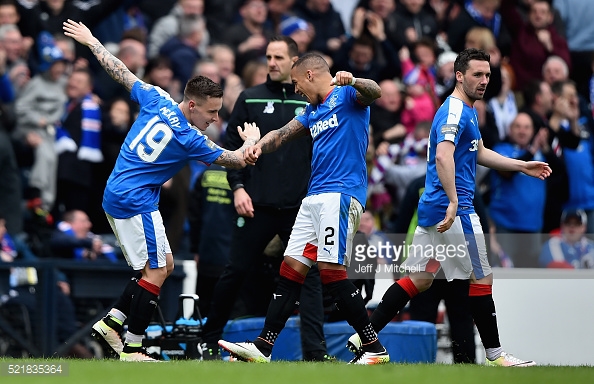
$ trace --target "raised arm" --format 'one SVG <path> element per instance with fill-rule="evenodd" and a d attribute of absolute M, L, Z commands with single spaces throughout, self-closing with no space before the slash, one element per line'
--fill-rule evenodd
<path fill-rule="evenodd" d="M 293 119 L 282 127 L 276 130 L 271 131 L 262 138 L 257 144 L 248 148 L 244 153 L 246 163 L 250 165 L 254 165 L 261 153 L 269 153 L 277 150 L 282 145 L 290 141 L 300 137 L 306 136 L 309 132 L 298 120 Z"/>
<path fill-rule="evenodd" d="M 522 172 L 527 175 L 543 180 L 552 174 L 552 171 L 548 164 L 540 161 L 524 161 L 505 157 L 489 149 L 485 148 L 481 139 L 479 143 L 477 158 L 478 163 L 486 167 L 500 171 Z"/>
<path fill-rule="evenodd" d="M 332 80 L 332 84 L 344 86 L 349 85 L 353 86 L 357 90 L 356 96 L 358 101 L 363 105 L 370 105 L 377 99 L 381 97 L 381 89 L 377 83 L 373 80 L 362 78 L 355 78 L 350 72 L 342 71 L 338 71 Z"/>
<path fill-rule="evenodd" d="M 130 91 L 135 82 L 139 80 L 119 59 L 109 52 L 82 22 L 75 22 L 70 19 L 63 23 L 64 34 L 74 39 L 78 42 L 89 47 L 94 55 L 102 66 L 111 77 Z"/>

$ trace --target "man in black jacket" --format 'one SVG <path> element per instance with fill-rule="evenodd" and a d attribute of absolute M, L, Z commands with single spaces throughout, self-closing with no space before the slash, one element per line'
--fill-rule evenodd
<path fill-rule="evenodd" d="M 231 245 L 230 260 L 216 286 L 204 330 L 203 355 L 205 359 L 217 358 L 218 343 L 239 291 L 253 264 L 263 253 L 266 246 L 278 234 L 286 247 L 301 201 L 305 197 L 311 170 L 311 137 L 304 137 L 286 145 L 280 150 L 264 157 L 254 166 L 239 171 L 229 170 L 227 177 L 234 196 L 234 203 L 238 216 Z M 294 40 L 285 36 L 271 38 L 266 51 L 269 75 L 266 83 L 249 88 L 240 94 L 227 126 L 233 127 L 245 121 L 256 123 L 260 128 L 263 135 L 286 124 L 305 107 L 306 101 L 295 93 L 290 76 L 292 63 L 297 60 L 297 46 Z M 326 347 L 323 332 L 323 306 L 318 269 L 312 269 L 307 278 L 318 280 L 304 284 L 300 302 L 303 360 L 325 361 Z M 242 138 L 232 129 L 227 129 L 225 148 L 240 148 Z"/>

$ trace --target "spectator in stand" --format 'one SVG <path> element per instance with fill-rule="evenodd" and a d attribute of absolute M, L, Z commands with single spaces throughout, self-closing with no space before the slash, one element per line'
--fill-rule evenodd
<path fill-rule="evenodd" d="M 302 1 L 298 1 L 293 9 L 296 15 L 312 24 L 315 35 L 310 45 L 310 49 L 321 52 L 332 57 L 338 51 L 346 39 L 346 32 L 340 15 L 334 8 L 330 0 L 306 0 Z"/>
<path fill-rule="evenodd" d="M 268 19 L 267 23 L 271 25 L 273 31 L 278 32 L 280 23 L 290 16 L 295 16 L 295 12 L 294 8 L 296 0 L 267 0 L 268 12 Z"/>
<path fill-rule="evenodd" d="M 396 25 L 395 37 L 397 41 L 395 45 L 396 49 L 405 46 L 411 47 L 422 38 L 428 38 L 435 41 L 438 33 L 438 27 L 436 17 L 425 8 L 426 0 L 400 0 L 401 5 L 397 7 L 395 15 Z"/>
<path fill-rule="evenodd" d="M 183 91 L 181 88 L 181 83 L 177 80 L 174 79 L 173 71 L 171 61 L 167 56 L 158 56 L 148 60 L 145 70 L 145 74 L 143 81 L 159 87 L 170 94 L 174 100 L 181 100 Z"/>
<path fill-rule="evenodd" d="M 553 112 L 549 121 L 550 126 L 554 129 L 572 132 L 581 138 L 577 148 L 573 149 L 567 148 L 562 149 L 569 182 L 569 200 L 564 204 L 564 209 L 579 209 L 584 211 L 588 219 L 588 233 L 594 233 L 594 163 L 591 133 L 593 132 L 594 126 L 591 115 L 580 115 L 578 95 L 575 83 L 569 80 L 555 82 L 552 87 L 554 102 Z"/>
<path fill-rule="evenodd" d="M 231 47 L 221 44 L 210 47 L 210 56 L 215 64 L 217 65 L 220 78 L 220 82 L 224 90 L 223 103 L 223 107 L 219 113 L 221 120 L 219 123 L 228 122 L 230 114 L 239 95 L 244 89 L 241 77 L 235 74 L 235 53 Z M 224 126 L 220 128 L 224 131 Z"/>
<path fill-rule="evenodd" d="M 588 221 L 586 213 L 582 210 L 565 210 L 562 215 L 561 222 L 561 236 L 554 236 L 545 243 L 542 248 L 539 259 L 540 267 L 551 268 L 594 269 L 594 242 L 585 236 Z"/>
<path fill-rule="evenodd" d="M 201 57 L 197 49 L 203 38 L 203 33 L 205 29 L 204 21 L 195 16 L 183 16 L 179 23 L 179 31 L 178 35 L 171 38 L 164 44 L 160 47 L 159 54 L 163 56 L 168 57 L 171 61 L 174 78 L 181 84 L 186 84 L 188 80 L 192 77 L 193 70 L 195 65 Z"/>
<path fill-rule="evenodd" d="M 393 46 L 395 50 L 399 50 L 396 32 L 397 25 L 396 18 L 396 0 L 360 0 L 357 6 L 353 12 L 353 15 L 351 23 L 351 28 L 357 16 L 357 13 L 372 13 L 377 16 L 382 20 L 385 27 L 387 38 Z M 364 33 L 370 34 L 365 25 Z"/>
<path fill-rule="evenodd" d="M 12 24 L 4 24 L 0 26 L 0 49 L 5 52 L 6 60 L 4 73 L 7 74 L 15 92 L 18 96 L 26 83 L 30 80 L 30 72 L 28 67 L 26 61 L 31 45 L 28 40 L 23 38 L 20 31 L 16 25 Z M 0 4 L 0 11 L 3 9 Z"/>
<path fill-rule="evenodd" d="M 384 26 L 384 22 L 381 17 L 373 12 L 366 11 L 362 8 L 357 8 L 353 16 L 353 21 L 351 31 L 351 36 L 337 53 L 332 71 L 347 71 L 352 73 L 356 77 L 360 77 L 372 79 L 376 81 L 380 81 L 387 78 L 399 77 L 401 73 L 401 65 L 397 52 L 391 43 L 387 38 Z M 383 60 L 378 56 L 383 56 Z M 366 28 L 368 32 L 364 33 Z"/>
<path fill-rule="evenodd" d="M 501 11 L 505 22 L 514 40 L 510 55 L 510 61 L 517 80 L 516 89 L 521 90 L 532 80 L 540 79 L 543 65 L 549 56 L 556 55 L 564 59 L 570 65 L 570 55 L 566 40 L 559 35 L 552 23 L 553 15 L 550 4 L 548 0 L 536 0 L 531 6 L 528 22 L 524 22 L 516 9 L 514 0 L 502 0 Z"/>
<path fill-rule="evenodd" d="M 88 71 L 80 69 L 74 71 L 69 77 L 66 89 L 67 100 L 66 109 L 60 121 L 56 127 L 56 137 L 55 148 L 58 155 L 57 180 L 57 195 L 53 213 L 53 217 L 60 217 L 64 212 L 73 210 L 90 211 L 92 200 L 91 201 L 93 181 L 96 176 L 94 165 L 103 162 L 103 155 L 101 149 L 101 113 L 100 108 L 92 94 L 92 82 L 91 75 Z"/>
<path fill-rule="evenodd" d="M 267 78 L 268 72 L 268 68 L 266 62 L 258 60 L 254 60 L 247 63 L 247 64 L 242 72 L 242 77 L 243 83 L 245 88 L 249 88 L 256 85 L 265 83 Z"/>
<path fill-rule="evenodd" d="M 15 138 L 34 153 L 34 159 L 27 186 L 31 188 L 31 198 L 41 197 L 42 208 L 49 211 L 53 207 L 56 197 L 56 187 L 57 155 L 54 147 L 56 130 L 55 125 L 63 115 L 65 103 L 67 99 L 64 88 L 66 79 L 64 76 L 67 66 L 62 52 L 55 46 L 53 38 L 47 33 L 41 35 L 37 45 L 40 51 L 39 55 L 43 60 L 38 68 L 39 73 L 26 85 L 15 104 L 17 119 Z"/>
<path fill-rule="evenodd" d="M 436 92 L 436 79 L 435 75 L 436 53 L 436 47 L 433 41 L 423 38 L 413 45 L 413 54 L 415 62 L 411 59 L 409 50 L 406 46 L 400 49 L 400 60 L 402 64 L 403 81 L 406 86 L 406 96 L 402 113 L 401 120 L 408 133 L 412 133 L 418 123 L 422 121 L 431 121 L 437 109 L 439 102 Z"/>
<path fill-rule="evenodd" d="M 275 33 L 266 26 L 267 14 L 268 14 L 266 1 L 260 0 L 243 0 L 242 4 L 239 10 L 241 21 L 227 26 L 221 42 L 236 49 L 236 73 L 242 73 L 244 67 L 249 61 L 264 58 L 265 54 L 266 46 L 270 37 Z"/>
<path fill-rule="evenodd" d="M 80 261 L 85 260 L 89 261 L 102 260 L 107 260 L 111 262 L 117 262 L 118 260 L 114 250 L 110 245 L 104 243 L 100 237 L 91 232 L 92 224 L 88 216 L 85 212 L 78 210 L 64 212 L 63 221 L 59 222 L 52 236 L 50 244 L 53 253 L 55 257 L 77 260 Z"/>
<path fill-rule="evenodd" d="M 448 38 L 448 43 L 454 52 L 459 52 L 463 50 L 465 45 L 465 37 L 468 31 L 474 27 L 485 27 L 492 31 L 499 48 L 504 56 L 509 54 L 512 41 L 501 14 L 498 12 L 501 0 L 470 0 L 465 2 L 464 6 L 453 20 L 449 24 L 447 32 Z"/>
<path fill-rule="evenodd" d="M 540 235 L 543 225 L 543 214 L 545 209 L 546 193 L 546 181 L 535 178 L 528 178 L 519 172 L 496 171 L 492 172 L 491 187 L 490 215 L 496 226 L 497 239 L 503 249 L 511 258 L 515 267 L 537 267 L 538 252 L 533 252 L 540 248 Z M 508 140 L 494 146 L 493 150 L 506 157 L 527 161 L 543 161 L 549 163 L 552 170 L 558 163 L 555 155 L 549 146 L 546 129 L 540 129 L 535 136 L 532 120 L 526 113 L 519 113 L 511 124 Z"/>
<path fill-rule="evenodd" d="M 436 82 L 435 86 L 437 95 L 441 104 L 449 95 L 451 90 L 454 89 L 455 83 L 454 63 L 457 56 L 456 52 L 446 51 L 439 54 L 436 64 Z"/>
<path fill-rule="evenodd" d="M 572 71 L 571 72 L 571 78 L 577 84 L 579 93 L 582 97 L 588 97 L 589 95 L 587 84 L 593 72 L 591 65 L 592 58 L 594 55 L 594 42 L 592 38 L 594 35 L 594 8 L 591 1 L 587 0 L 553 0 L 553 6 L 559 12 L 564 23 L 567 42 L 570 51 Z"/>
<path fill-rule="evenodd" d="M 498 141 L 503 140 L 509 133 L 509 127 L 517 115 L 518 111 L 515 95 L 512 90 L 514 81 L 513 75 L 513 71 L 509 65 L 506 64 L 501 66 L 501 89 L 498 95 L 492 98 L 488 102 L 489 111 L 492 111 L 494 116 L 498 134 Z"/>
<path fill-rule="evenodd" d="M 207 21 L 207 26 L 212 44 L 219 44 L 224 42 L 224 36 L 228 30 L 229 26 L 236 22 L 238 17 L 238 11 L 243 4 L 245 0 L 227 0 L 223 1 L 217 0 L 204 0 L 204 15 Z"/>
<path fill-rule="evenodd" d="M 202 33 L 202 37 L 196 49 L 198 50 L 201 56 L 206 56 L 207 50 L 210 40 L 209 32 L 206 28 L 207 21 L 204 16 L 204 0 L 179 0 L 169 14 L 157 20 L 153 26 L 150 34 L 147 52 L 149 58 L 153 58 L 157 56 L 163 46 L 173 37 L 178 36 L 181 28 L 182 20 L 187 17 L 195 18 L 201 21 Z"/>
<path fill-rule="evenodd" d="M 545 62 L 542 69 L 542 75 L 544 80 L 552 87 L 554 83 L 561 81 L 566 81 L 570 79 L 569 68 L 563 59 L 557 56 L 550 56 Z M 578 94 L 580 114 L 585 116 L 590 115 L 594 116 L 591 109 L 592 106 L 588 98 L 579 93 L 579 86 L 575 85 L 578 87 Z"/>
<path fill-rule="evenodd" d="M 290 37 L 297 43 L 299 55 L 302 55 L 310 51 L 310 47 L 312 40 L 317 33 L 313 27 L 306 21 L 297 17 L 289 17 L 279 24 L 280 34 L 286 36 Z"/>
<path fill-rule="evenodd" d="M 382 95 L 375 103 L 371 105 L 370 124 L 372 128 L 372 143 L 376 148 L 384 141 L 391 144 L 402 141 L 406 134 L 406 129 L 401 123 L 401 114 L 403 103 L 403 98 L 402 93 L 403 85 L 397 80 L 391 80 L 387 79 L 380 82 L 379 85 L 382 91 Z"/>
<path fill-rule="evenodd" d="M 562 17 L 559 11 L 555 8 L 552 9 L 553 15 L 553 24 L 556 30 L 563 38 L 567 38 L 566 31 L 566 27 L 565 22 Z M 518 0 L 516 8 L 524 21 L 526 22 L 529 20 L 529 16 L 532 4 L 536 3 L 536 0 Z M 553 4 L 555 0 L 552 0 Z"/>
<path fill-rule="evenodd" d="M 10 24 L 14 25 L 18 24 L 20 20 L 20 16 L 17 10 L 16 5 L 14 0 L 0 0 L 0 26 Z"/>
<path fill-rule="evenodd" d="M 61 34 L 63 22 L 69 19 L 75 20 L 79 20 L 91 29 L 104 19 L 113 13 L 121 4 L 121 0 L 99 0 L 90 2 L 82 1 L 53 0 L 49 1 L 38 1 L 16 0 L 17 9 L 20 16 L 20 20 L 18 25 L 23 35 L 37 40 L 39 36 L 44 30 L 52 35 Z M 77 47 L 77 57 L 87 57 L 87 51 Z"/>

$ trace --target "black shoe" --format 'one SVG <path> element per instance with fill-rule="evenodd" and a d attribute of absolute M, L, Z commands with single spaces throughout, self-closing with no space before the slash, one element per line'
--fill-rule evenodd
<path fill-rule="evenodd" d="M 220 350 L 219 349 L 219 345 L 216 343 L 203 343 L 200 345 L 202 352 L 202 360 L 221 360 Z"/>

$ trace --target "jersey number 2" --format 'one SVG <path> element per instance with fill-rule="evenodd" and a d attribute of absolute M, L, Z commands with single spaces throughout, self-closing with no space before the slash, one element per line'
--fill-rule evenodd
<path fill-rule="evenodd" d="M 136 152 L 141 159 L 146 162 L 154 162 L 159 156 L 174 135 L 170 127 L 161 121 L 159 116 L 155 116 L 148 122 L 134 139 L 130 145 L 130 149 L 134 151 L 136 147 Z M 144 137 L 146 145 L 140 142 Z M 151 149 L 147 153 L 147 147 Z M 156 137 L 161 134 L 157 140 Z"/>

